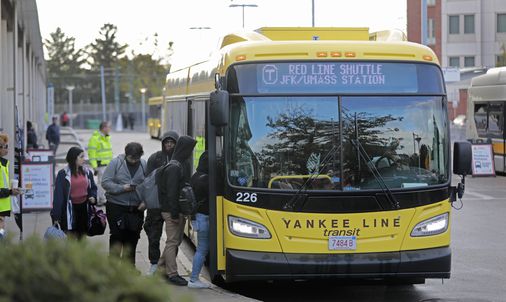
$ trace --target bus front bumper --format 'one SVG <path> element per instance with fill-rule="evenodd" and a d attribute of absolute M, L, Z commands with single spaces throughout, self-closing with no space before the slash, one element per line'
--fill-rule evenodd
<path fill-rule="evenodd" d="M 361 278 L 365 279 L 388 278 L 449 278 L 451 265 L 451 247 L 438 248 L 410 251 L 375 253 L 345 254 L 290 254 L 267 252 L 257 252 L 227 249 L 226 270 L 226 280 L 230 282 L 252 280 L 297 279 L 330 278 Z"/>

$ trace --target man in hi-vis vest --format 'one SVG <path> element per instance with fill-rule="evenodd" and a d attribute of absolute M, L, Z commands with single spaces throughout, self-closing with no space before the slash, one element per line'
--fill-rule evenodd
<path fill-rule="evenodd" d="M 103 174 L 107 166 L 113 158 L 112 147 L 109 134 L 111 130 L 111 125 L 105 121 L 100 124 L 99 131 L 95 131 L 89 141 L 88 146 L 88 156 L 90 165 L 94 170 L 97 177 L 96 183 L 98 188 L 97 199 L 98 205 L 104 205 L 106 201 L 105 192 L 102 187 L 101 184 Z"/>
<path fill-rule="evenodd" d="M 0 239 L 4 238 L 5 234 L 5 217 L 10 216 L 11 208 L 11 197 L 14 196 L 19 195 L 21 191 L 18 189 L 17 184 L 13 181 L 14 186 L 12 188 L 9 182 L 9 161 L 5 157 L 8 153 L 8 142 L 9 138 L 7 134 L 0 133 L 0 197 Z"/>

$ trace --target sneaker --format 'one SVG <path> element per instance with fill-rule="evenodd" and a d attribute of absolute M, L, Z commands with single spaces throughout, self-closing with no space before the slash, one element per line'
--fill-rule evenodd
<path fill-rule="evenodd" d="M 147 273 L 148 277 L 149 276 L 155 275 L 153 274 L 157 271 L 158 265 L 156 264 L 151 264 L 151 265 L 148 272 Z"/>
<path fill-rule="evenodd" d="M 166 277 L 169 282 L 175 285 L 182 286 L 187 286 L 188 284 L 188 282 L 183 278 L 179 275 L 177 275 L 170 277 L 168 276 Z"/>
<path fill-rule="evenodd" d="M 190 280 L 187 285 L 189 288 L 193 288 L 200 289 L 208 288 L 211 286 L 208 284 L 204 283 L 199 280 L 194 281 Z"/>

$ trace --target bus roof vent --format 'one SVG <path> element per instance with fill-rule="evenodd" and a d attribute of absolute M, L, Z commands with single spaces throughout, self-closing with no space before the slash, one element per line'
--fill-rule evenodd
<path fill-rule="evenodd" d="M 271 40 L 278 41 L 289 41 L 312 40 L 340 40 L 365 41 L 369 40 L 369 29 L 367 28 L 328 27 L 264 27 L 256 30 L 256 32 L 266 37 Z"/>
<path fill-rule="evenodd" d="M 369 35 L 369 40 L 374 41 L 407 41 L 407 37 L 405 33 L 403 31 L 396 29 L 392 30 L 386 30 L 382 31 L 374 32 Z"/>
<path fill-rule="evenodd" d="M 236 43 L 250 41 L 262 41 L 269 40 L 269 39 L 262 35 L 256 32 L 237 32 L 239 33 L 235 33 L 229 34 L 223 37 L 220 42 L 220 49 L 221 49 L 226 46 Z"/>

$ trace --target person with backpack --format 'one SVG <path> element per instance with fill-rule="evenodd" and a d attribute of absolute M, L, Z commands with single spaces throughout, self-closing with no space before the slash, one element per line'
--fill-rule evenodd
<path fill-rule="evenodd" d="M 168 165 L 163 169 L 163 173 L 160 175 L 159 192 L 159 198 L 162 216 L 165 223 L 165 229 L 167 238 L 165 248 L 158 264 L 159 268 L 164 269 L 166 279 L 173 284 L 181 286 L 185 286 L 189 283 L 178 274 L 176 259 L 177 250 L 183 239 L 183 231 L 186 220 L 179 207 L 179 199 L 182 187 L 184 186 L 184 172 L 183 163 L 191 157 L 194 148 L 196 144 L 196 140 L 188 136 L 181 136 L 177 141 L 172 158 Z"/>
<path fill-rule="evenodd" d="M 163 225 L 164 221 L 159 208 L 148 208 L 144 224 L 144 229 L 148 239 L 148 257 L 151 265 L 147 275 L 152 275 L 156 272 L 160 255 L 160 240 L 163 230 Z M 175 145 L 179 137 L 176 131 L 168 131 L 162 135 L 162 149 L 156 152 L 149 157 L 147 164 L 147 175 L 149 175 L 158 168 L 165 166 L 170 160 L 173 154 Z"/>
<path fill-rule="evenodd" d="M 53 201 L 53 207 L 50 214 L 54 224 L 57 223 L 64 232 L 68 232 L 78 239 L 80 239 L 87 234 L 88 226 L 88 203 L 95 204 L 97 199 L 97 187 L 95 183 L 92 170 L 84 166 L 85 158 L 84 150 L 77 147 L 71 147 L 67 153 L 66 158 L 68 166 L 62 169 L 58 172 L 54 188 Z"/>
<path fill-rule="evenodd" d="M 209 285 L 199 280 L 199 275 L 204 264 L 207 255 L 209 251 L 209 201 L 208 197 L 209 189 L 209 179 L 208 175 L 209 171 L 208 158 L 208 152 L 204 151 L 200 156 L 198 166 L 191 179 L 191 185 L 198 203 L 198 207 L 194 218 L 191 223 L 192 227 L 197 233 L 198 244 L 193 259 L 191 276 L 187 286 L 190 288 L 209 288 Z"/>
<path fill-rule="evenodd" d="M 140 158 L 143 154 L 143 149 L 141 144 L 134 142 L 126 144 L 125 152 L 112 160 L 106 168 L 102 180 L 102 186 L 106 193 L 107 202 L 106 205 L 106 212 L 110 230 L 109 249 L 110 255 L 129 260 L 135 267 L 135 252 L 142 228 L 144 213 L 140 208 L 141 200 L 135 190 L 137 185 L 143 183 L 146 173 L 146 161 Z"/>

